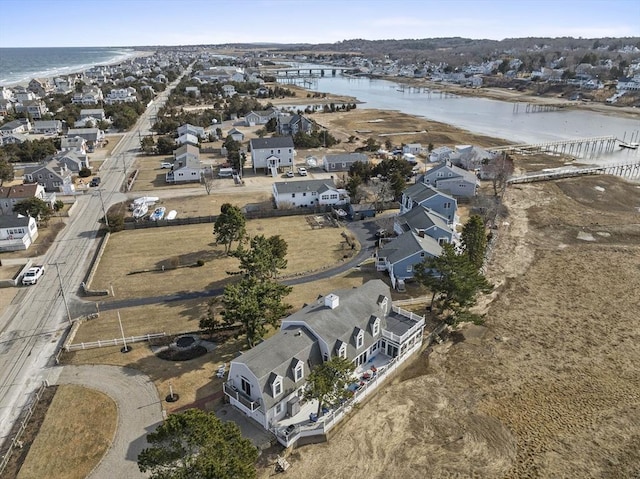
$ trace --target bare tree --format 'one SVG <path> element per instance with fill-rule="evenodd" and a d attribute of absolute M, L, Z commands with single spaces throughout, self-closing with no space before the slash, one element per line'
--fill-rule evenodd
<path fill-rule="evenodd" d="M 502 154 L 498 155 L 491 159 L 488 159 L 486 163 L 482 166 L 482 173 L 484 177 L 491 180 L 495 196 L 502 196 L 506 188 L 507 181 L 513 173 L 514 169 L 513 159 L 504 152 Z"/>
<path fill-rule="evenodd" d="M 201 182 L 205 189 L 207 195 L 210 195 L 214 185 L 214 181 L 213 168 L 209 167 L 202 172 L 201 177 Z"/>

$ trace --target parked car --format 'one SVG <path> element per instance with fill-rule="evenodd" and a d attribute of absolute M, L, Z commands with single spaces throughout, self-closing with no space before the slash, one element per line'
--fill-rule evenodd
<path fill-rule="evenodd" d="M 90 185 L 91 187 L 95 187 L 99 186 L 101 181 L 100 177 L 95 177 L 91 180 Z"/>
<path fill-rule="evenodd" d="M 22 282 L 23 285 L 33 285 L 37 283 L 40 278 L 44 275 L 45 270 L 44 266 L 36 266 L 28 269 L 27 272 L 23 275 Z"/>
<path fill-rule="evenodd" d="M 161 168 L 164 169 L 171 169 L 173 166 L 174 165 L 170 162 L 162 162 L 161 164 Z"/>
<path fill-rule="evenodd" d="M 299 167 L 298 170 L 298 174 L 301 176 L 307 176 L 307 172 L 306 168 L 302 167 Z"/>
<path fill-rule="evenodd" d="M 294 177 L 294 172 L 292 170 L 288 170 L 286 173 L 286 177 L 290 178 Z"/>

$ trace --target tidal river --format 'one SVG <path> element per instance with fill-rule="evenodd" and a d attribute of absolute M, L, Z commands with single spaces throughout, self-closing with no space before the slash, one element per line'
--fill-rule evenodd
<path fill-rule="evenodd" d="M 392 81 L 361 78 L 333 77 L 327 76 L 317 80 L 317 90 L 334 94 L 352 96 L 363 102 L 357 108 L 370 108 L 400 111 L 407 114 L 419 116 L 465 129 L 480 134 L 504 139 L 510 142 L 523 143 L 534 143 L 604 136 L 614 136 L 621 140 L 625 138 L 629 140 L 640 135 L 640 120 L 605 115 L 588 111 L 566 110 L 547 112 L 525 113 L 523 104 L 516 112 L 513 103 L 482 98 L 445 96 L 435 91 L 430 93 L 402 88 Z M 627 150 L 623 151 L 616 149 L 614 156 L 622 160 L 635 153 Z"/>

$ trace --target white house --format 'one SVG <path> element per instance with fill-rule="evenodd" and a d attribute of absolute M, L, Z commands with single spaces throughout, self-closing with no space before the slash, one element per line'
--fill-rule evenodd
<path fill-rule="evenodd" d="M 33 126 L 32 133 L 39 134 L 52 135 L 56 135 L 62 132 L 62 122 L 59 120 L 35 120 Z"/>
<path fill-rule="evenodd" d="M 234 85 L 228 84 L 226 84 L 222 86 L 223 95 L 227 97 L 231 97 L 235 95 L 237 93 L 235 89 Z"/>
<path fill-rule="evenodd" d="M 449 157 L 454 151 L 453 149 L 447 146 L 442 146 L 432 150 L 429 156 L 429 161 L 434 163 L 444 161 L 449 159 Z"/>
<path fill-rule="evenodd" d="M 255 138 L 250 140 L 250 146 L 252 162 L 254 173 L 259 168 L 264 168 L 266 173 L 270 173 L 275 177 L 279 171 L 292 168 L 294 161 L 295 154 L 294 145 L 292 137 L 274 137 L 272 138 Z"/>
<path fill-rule="evenodd" d="M 38 236 L 38 230 L 36 220 L 32 217 L 27 217 L 20 215 L 15 216 L 0 216 L 0 252 L 5 251 L 12 251 L 27 250 L 33 242 Z"/>
<path fill-rule="evenodd" d="M 180 137 L 186 134 L 192 135 L 197 137 L 201 139 L 206 137 L 205 130 L 203 127 L 195 126 L 188 123 L 182 125 L 177 128 L 177 136 Z"/>
<path fill-rule="evenodd" d="M 166 173 L 166 183 L 199 182 L 205 169 L 200 159 L 200 150 L 195 146 L 189 144 L 185 144 L 174 151 L 174 158 L 173 165 L 170 171 Z"/>
<path fill-rule="evenodd" d="M 224 386 L 224 392 L 232 405 L 275 435 L 278 441 L 285 446 L 295 446 L 300 439 L 313 437 L 322 438 L 343 418 L 345 413 L 386 382 L 397 368 L 421 348 L 425 322 L 423 317 L 391 305 L 390 288 L 381 280 L 372 280 L 357 288 L 336 291 L 318 299 L 283 320 L 278 333 L 231 361 L 228 379 Z M 353 381 L 348 387 L 351 398 L 342 403 L 318 405 L 317 400 L 304 401 L 307 378 L 314 368 L 336 355 L 352 361 L 355 367 Z M 319 409 L 323 412 L 319 417 L 315 414 Z"/>
<path fill-rule="evenodd" d="M 327 180 L 307 180 L 299 181 L 277 182 L 273 184 L 273 195 L 276 208 L 307 207 L 334 205 L 343 205 L 349 203 L 349 197 L 346 190 L 336 188 L 332 179 Z"/>
<path fill-rule="evenodd" d="M 121 89 L 112 89 L 104 100 L 106 104 L 125 103 L 134 102 L 138 101 L 136 94 L 136 89 L 132 87 L 129 87 Z"/>

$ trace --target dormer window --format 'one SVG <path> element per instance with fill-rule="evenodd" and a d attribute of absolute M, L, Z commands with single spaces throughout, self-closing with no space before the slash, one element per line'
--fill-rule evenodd
<path fill-rule="evenodd" d="M 380 319 L 378 318 L 376 318 L 373 323 L 372 328 L 372 334 L 374 337 L 378 335 L 380 331 Z"/>
<path fill-rule="evenodd" d="M 272 390 L 273 396 L 274 398 L 282 394 L 283 385 L 282 382 L 282 377 L 278 376 L 277 376 L 272 385 Z"/>
<path fill-rule="evenodd" d="M 362 347 L 364 343 L 364 331 L 362 330 L 358 330 L 358 332 L 356 336 L 356 346 L 358 349 Z"/>
<path fill-rule="evenodd" d="M 338 351 L 338 356 L 342 358 L 346 359 L 347 355 L 347 350 L 346 343 L 343 342 L 340 347 Z"/>
<path fill-rule="evenodd" d="M 299 381 L 303 378 L 304 374 L 304 364 L 302 361 L 298 361 L 294 369 L 294 378 L 295 382 Z"/>

